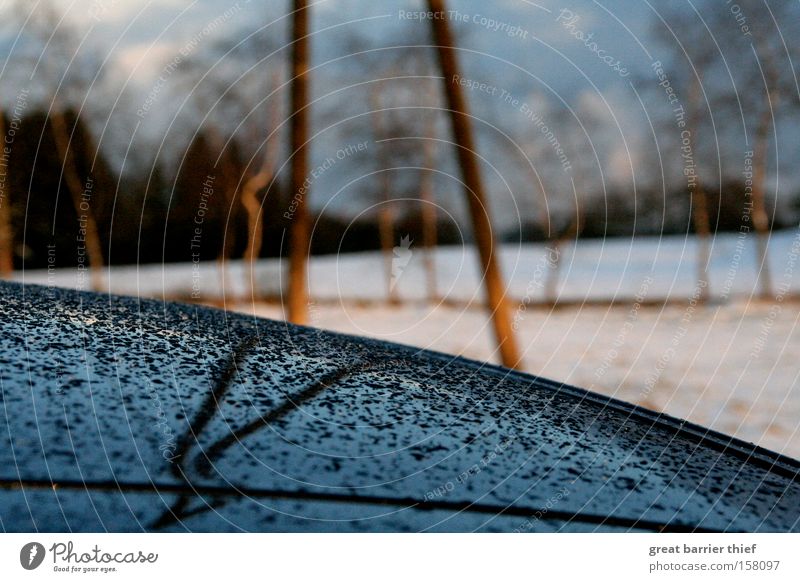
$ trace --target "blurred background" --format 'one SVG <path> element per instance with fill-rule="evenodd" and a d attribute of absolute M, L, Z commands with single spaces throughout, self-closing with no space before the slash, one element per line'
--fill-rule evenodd
<path fill-rule="evenodd" d="M 288 258 L 299 235 L 308 249 L 300 320 L 312 326 L 389 340 L 499 364 L 502 358 L 484 290 L 487 271 L 480 261 L 445 86 L 456 85 L 467 102 L 491 235 L 504 296 L 501 314 L 518 351 L 515 367 L 697 422 L 790 455 L 800 456 L 798 366 L 800 299 L 800 148 L 798 64 L 800 60 L 800 3 L 758 0 L 651 3 L 646 0 L 552 2 L 451 0 L 443 13 L 431 13 L 424 2 L 327 0 L 308 5 L 308 122 L 302 142 L 307 162 L 299 190 L 290 177 L 299 151 L 292 147 L 294 11 L 293 3 L 216 0 L 0 0 L 0 273 L 4 278 L 34 284 L 194 302 L 276 319 L 287 318 Z M 459 67 L 457 78 L 444 76 L 431 29 L 444 19 L 452 33 Z M 299 215 L 308 222 L 307 233 L 291 234 Z"/>

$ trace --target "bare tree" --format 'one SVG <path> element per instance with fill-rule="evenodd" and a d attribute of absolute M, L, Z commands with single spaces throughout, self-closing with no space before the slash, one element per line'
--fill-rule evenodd
<path fill-rule="evenodd" d="M 419 197 L 421 210 L 422 230 L 422 243 L 424 251 L 423 259 L 426 276 L 426 285 L 427 297 L 430 302 L 436 301 L 438 297 L 435 255 L 437 244 L 437 207 L 434 198 L 434 171 L 436 164 L 435 144 L 436 135 L 434 111 L 421 115 L 426 128 L 422 146 L 423 158 L 419 184 Z"/>
<path fill-rule="evenodd" d="M 550 108 L 545 95 L 537 94 L 531 96 L 530 103 L 536 103 L 536 110 L 542 125 L 518 124 L 509 127 L 505 132 L 518 138 L 500 143 L 513 159 L 525 158 L 524 171 L 520 172 L 521 180 L 520 187 L 530 193 L 531 206 L 536 214 L 535 221 L 545 240 L 544 245 L 546 267 L 543 271 L 543 287 L 544 301 L 553 305 L 557 302 L 561 263 L 564 245 L 579 234 L 582 223 L 581 207 L 577 199 L 581 196 L 573 187 L 567 163 L 574 164 L 578 143 L 566 143 L 574 135 L 572 113 L 566 108 Z M 533 160 L 538 162 L 535 166 Z"/>
<path fill-rule="evenodd" d="M 445 92 L 451 117 L 452 128 L 457 147 L 457 155 L 465 185 L 465 191 L 473 224 L 474 234 L 480 257 L 488 304 L 491 314 L 496 340 L 503 364 L 514 369 L 521 364 L 520 357 L 506 303 L 506 292 L 494 250 L 494 239 L 475 146 L 467 103 L 460 86 L 456 81 L 460 78 L 456 52 L 447 19 L 431 19 L 434 38 L 444 79 Z M 445 0 L 428 0 L 429 11 L 439 14 L 446 14 Z"/>
<path fill-rule="evenodd" d="M 389 303 L 395 303 L 399 300 L 392 270 L 395 240 L 395 227 L 400 202 L 395 199 L 395 192 L 413 192 L 419 201 L 419 217 L 421 221 L 423 264 L 425 272 L 427 297 L 431 300 L 437 297 L 434 252 L 437 238 L 436 231 L 437 214 L 433 195 L 436 160 L 435 143 L 435 110 L 426 109 L 434 103 L 425 89 L 415 87 L 422 82 L 416 79 L 413 91 L 408 90 L 411 86 L 407 80 L 397 80 L 399 86 L 390 88 L 387 81 L 378 81 L 372 95 L 372 117 L 374 121 L 373 131 L 378 149 L 378 186 L 382 194 L 378 222 L 381 245 L 384 260 Z M 412 178 L 413 183 L 399 175 L 395 181 L 393 176 L 401 171 L 404 176 Z M 406 74 L 414 76 L 413 71 L 395 71 L 397 75 Z M 419 168 L 412 176 L 409 172 L 409 168 Z"/>
<path fill-rule="evenodd" d="M 103 286 L 102 269 L 104 265 L 103 253 L 97 223 L 91 203 L 86 198 L 84 194 L 90 190 L 84 186 L 80 176 L 71 143 L 71 135 L 62 110 L 55 107 L 51 111 L 49 117 L 58 155 L 62 165 L 62 174 L 68 188 L 75 211 L 83 228 L 87 255 L 89 259 L 91 283 L 93 290 L 101 290 Z"/>
<path fill-rule="evenodd" d="M 227 297 L 228 273 L 228 262 L 232 257 L 232 252 L 236 242 L 236 229 L 229 227 L 239 207 L 239 186 L 242 170 L 242 157 L 234 133 L 222 117 L 234 109 L 239 116 L 246 107 L 242 104 L 243 97 L 230 86 L 231 80 L 218 74 L 201 59 L 184 59 L 178 71 L 175 88 L 182 95 L 187 94 L 192 96 L 188 106 L 182 107 L 182 112 L 190 117 L 194 130 L 186 134 L 201 135 L 213 158 L 213 173 L 219 179 L 214 183 L 215 199 L 222 201 L 215 204 L 221 206 L 226 217 L 220 223 L 221 243 L 216 253 L 223 297 Z M 194 172 L 194 168 L 188 167 L 185 171 Z"/>
<path fill-rule="evenodd" d="M 706 301 L 710 294 L 710 288 L 708 272 L 711 256 L 711 224 L 708 207 L 708 198 L 704 185 L 701 172 L 696 169 L 694 179 L 688 182 L 688 186 L 691 203 L 691 214 L 696 235 L 698 239 L 698 253 L 696 262 L 699 297 L 699 301 Z M 703 114 L 702 85 L 702 72 L 698 71 L 691 83 L 688 101 L 687 127 L 689 128 L 688 141 L 694 156 L 699 157 L 700 153 L 696 146 L 701 125 L 701 118 Z"/>
<path fill-rule="evenodd" d="M 756 123 L 753 136 L 753 153 L 752 222 L 757 234 L 757 243 L 759 270 L 758 275 L 761 297 L 768 298 L 773 295 L 772 283 L 768 257 L 768 244 L 770 225 L 770 219 L 767 211 L 765 197 L 767 167 L 768 144 L 785 82 L 782 75 L 780 62 L 783 56 L 783 46 L 771 38 L 777 31 L 773 22 L 774 14 L 753 2 L 745 2 L 744 6 L 752 16 L 754 27 L 754 39 L 752 46 L 758 61 L 762 81 L 755 86 L 761 86 L 761 101 L 752 104 L 751 113 L 755 115 Z M 777 18 L 787 15 L 784 11 L 780 11 Z M 775 3 L 776 7 L 784 4 Z"/>
<path fill-rule="evenodd" d="M 720 55 L 713 37 L 696 13 L 684 6 L 665 9 L 656 25 L 655 32 L 669 52 L 670 62 L 667 66 L 669 81 L 677 91 L 676 102 L 670 104 L 669 117 L 666 121 L 666 128 L 669 134 L 675 134 L 676 126 L 675 110 L 681 111 L 680 139 L 676 140 L 681 150 L 680 160 L 689 197 L 691 218 L 697 240 L 696 278 L 698 282 L 699 300 L 704 302 L 711 295 L 708 272 L 711 255 L 711 220 L 704 174 L 712 170 L 710 161 L 715 158 L 705 145 L 715 146 L 715 140 L 700 141 L 704 135 L 712 135 L 708 123 L 711 119 L 712 109 L 719 101 L 718 91 L 708 79 L 713 77 L 713 67 L 720 62 Z M 663 93 L 660 84 L 655 90 Z"/>
<path fill-rule="evenodd" d="M 240 201 L 240 192 L 239 187 L 242 171 L 242 156 L 233 132 L 220 118 L 220 112 L 235 109 L 239 112 L 247 109 L 241 94 L 231 88 L 229 79 L 213 76 L 203 64 L 185 60 L 183 71 L 189 74 L 190 83 L 194 83 L 194 76 L 204 77 L 203 88 L 195 84 L 191 89 L 191 93 L 200 109 L 199 115 L 203 120 L 202 129 L 207 136 L 216 157 L 214 166 L 221 174 L 220 186 L 217 186 L 221 193 L 226 216 L 221 225 L 222 241 L 217 253 L 223 296 L 227 297 L 228 263 L 231 258 L 236 241 L 236 228 L 229 228 L 236 216 Z"/>
<path fill-rule="evenodd" d="M 545 238 L 545 259 L 547 267 L 544 271 L 544 301 L 552 304 L 556 304 L 560 267 L 561 245 L 562 240 L 560 229 L 556 227 L 556 218 L 547 197 L 551 197 L 555 191 L 552 184 L 557 184 L 558 180 L 548 180 L 543 169 L 556 167 L 557 164 L 542 164 L 535 174 L 535 188 L 531 190 L 534 200 L 534 205 L 539 205 L 538 214 L 539 229 Z M 547 158 L 549 153 L 549 146 L 538 138 L 538 131 L 530 131 L 523 142 L 526 150 L 526 158 L 543 160 Z"/>
<path fill-rule="evenodd" d="M 308 299 L 307 266 L 310 249 L 310 222 L 307 206 L 308 191 L 303 191 L 303 186 L 308 172 L 309 96 L 309 28 L 308 24 L 310 10 L 306 0 L 294 0 L 292 18 L 292 56 L 290 129 L 291 153 L 291 169 L 290 190 L 295 205 L 289 232 L 289 267 L 287 296 L 288 318 L 291 323 L 304 324 L 308 322 Z"/>
<path fill-rule="evenodd" d="M 260 193 L 266 190 L 275 177 L 279 143 L 275 133 L 279 124 L 279 116 L 280 110 L 277 105 L 272 105 L 270 112 L 270 121 L 264 149 L 263 159 L 258 171 L 247 177 L 241 187 L 241 203 L 246 212 L 248 220 L 247 243 L 244 253 L 244 258 L 246 265 L 245 285 L 249 290 L 250 301 L 255 302 L 258 298 L 255 276 L 255 264 L 261 252 L 263 241 L 263 230 L 262 201 L 259 197 Z M 273 86 L 277 87 L 279 83 L 279 78 L 276 74 L 273 78 Z"/>
<path fill-rule="evenodd" d="M 597 194 L 595 190 L 599 179 L 595 174 L 601 163 L 593 141 L 603 129 L 604 119 L 598 112 L 585 101 L 581 101 L 576 108 L 574 114 L 562 109 L 557 119 L 559 127 L 564 127 L 565 148 L 569 156 L 569 164 L 567 168 L 562 167 L 568 174 L 573 197 L 572 208 L 565 230 L 561 234 L 561 244 L 577 240 L 583 232 L 587 205 L 590 197 Z M 560 265 L 561 258 L 560 253 L 558 259 Z"/>
<path fill-rule="evenodd" d="M 393 271 L 394 228 L 395 220 L 391 189 L 392 185 L 391 174 L 392 170 L 390 158 L 391 138 L 389 131 L 389 112 L 384 110 L 382 95 L 385 90 L 384 81 L 378 81 L 373 85 L 370 95 L 372 112 L 374 140 L 377 145 L 378 152 L 377 156 L 379 181 L 382 199 L 378 211 L 378 224 L 380 243 L 383 257 L 387 296 L 390 303 L 398 303 L 398 298 Z"/>
<path fill-rule="evenodd" d="M 752 159 L 752 188 L 746 206 L 751 208 L 751 223 L 756 232 L 758 263 L 757 278 L 760 296 L 766 299 L 774 295 L 768 257 L 768 243 L 772 221 L 766 199 L 767 177 L 769 165 L 770 141 L 777 140 L 777 120 L 789 105 L 796 107 L 798 103 L 796 72 L 792 66 L 800 56 L 796 41 L 800 19 L 800 7 L 797 3 L 780 0 L 743 0 L 737 3 L 741 11 L 739 19 L 728 11 L 718 11 L 713 22 L 714 34 L 723 41 L 740 62 L 733 72 L 740 89 L 730 100 L 729 106 L 736 109 L 737 116 L 745 120 L 746 147 Z"/>
<path fill-rule="evenodd" d="M 375 143 L 374 149 L 376 169 L 368 180 L 358 180 L 357 190 L 377 209 L 375 213 L 388 301 L 393 304 L 399 300 L 396 274 L 392 273 L 392 266 L 397 265 L 395 253 L 402 252 L 404 242 L 412 242 L 419 248 L 426 277 L 427 297 L 432 300 L 437 297 L 434 254 L 437 239 L 436 226 L 437 215 L 433 197 L 437 161 L 436 136 L 438 116 L 438 78 L 433 77 L 436 67 L 429 34 L 416 26 L 409 26 L 396 31 L 376 47 L 364 36 L 351 32 L 340 38 L 341 48 L 349 56 L 348 65 L 337 78 L 343 85 L 352 87 L 368 85 L 370 90 L 356 92 L 330 112 L 331 120 L 347 118 L 346 136 L 370 136 Z M 409 219 L 416 221 L 412 228 L 420 227 L 420 240 L 409 240 L 410 234 L 404 232 L 398 241 L 397 230 L 400 225 L 409 225 Z"/>
<path fill-rule="evenodd" d="M 189 94 L 195 107 L 183 107 L 195 124 L 198 117 L 217 155 L 215 166 L 220 169 L 223 178 L 221 187 L 227 214 L 222 226 L 222 244 L 217 255 L 224 283 L 227 279 L 227 266 L 237 242 L 236 224 L 239 211 L 243 210 L 247 218 L 246 244 L 243 252 L 245 295 L 253 302 L 257 297 L 254 268 L 261 251 L 263 238 L 262 192 L 274 181 L 278 150 L 277 131 L 281 109 L 275 99 L 280 83 L 280 74 L 274 65 L 276 46 L 273 38 L 257 29 L 235 45 L 225 40 L 214 43 L 204 52 L 182 60 L 178 69 L 176 88 L 182 95 Z"/>
<path fill-rule="evenodd" d="M 437 203 L 435 199 L 435 172 L 438 166 L 437 143 L 437 121 L 440 108 L 434 78 L 435 66 L 428 49 L 422 46 L 416 51 L 419 55 L 412 61 L 416 64 L 419 74 L 432 78 L 415 92 L 422 106 L 414 111 L 413 119 L 418 123 L 417 133 L 421 136 L 421 147 L 415 148 L 421 155 L 418 164 L 421 168 L 419 172 L 418 192 L 422 235 L 423 261 L 426 284 L 426 295 L 429 302 L 436 302 L 439 298 L 435 257 L 437 244 Z M 427 44 L 420 41 L 420 45 Z"/>
<path fill-rule="evenodd" d="M 66 118 L 67 106 L 62 98 L 64 93 L 84 91 L 88 84 L 86 75 L 91 75 L 91 67 L 75 58 L 80 49 L 76 34 L 58 14 L 50 3 L 44 1 L 31 8 L 22 3 L 19 7 L 19 14 L 30 14 L 26 25 L 30 33 L 41 44 L 40 77 L 50 97 L 48 116 L 57 154 L 61 163 L 61 173 L 80 223 L 81 233 L 85 239 L 92 289 L 99 290 L 103 288 L 102 269 L 104 265 L 104 256 L 89 185 L 84 183 L 80 175 L 73 145 L 73 136 L 81 118 L 78 113 L 71 128 Z M 86 125 L 84 139 L 87 144 L 86 150 L 89 154 L 96 153 L 97 149 L 91 138 L 90 129 Z M 90 70 L 81 70 L 82 66 Z"/>
<path fill-rule="evenodd" d="M 579 200 L 582 196 L 577 189 L 579 185 L 570 179 L 568 189 L 559 188 L 559 198 L 565 193 L 572 199 L 568 202 L 560 201 L 559 207 L 552 212 L 546 200 L 547 196 L 543 183 L 564 185 L 566 176 L 565 167 L 558 159 L 559 154 L 554 151 L 552 146 L 565 149 L 561 156 L 575 155 L 579 147 L 571 152 L 567 149 L 566 140 L 571 138 L 572 115 L 567 108 L 558 108 L 553 112 L 551 125 L 555 140 L 550 144 L 541 144 L 544 150 L 540 158 L 544 158 L 549 154 L 552 159 L 549 167 L 560 172 L 563 176 L 551 176 L 553 180 L 544 180 L 540 173 L 537 182 L 539 186 L 542 202 L 541 217 L 542 223 L 541 228 L 547 239 L 545 246 L 547 268 L 545 269 L 544 298 L 546 302 L 555 305 L 558 300 L 558 286 L 561 276 L 562 257 L 565 245 L 578 236 L 582 227 L 582 215 Z M 567 158 L 571 168 L 580 161 Z"/>

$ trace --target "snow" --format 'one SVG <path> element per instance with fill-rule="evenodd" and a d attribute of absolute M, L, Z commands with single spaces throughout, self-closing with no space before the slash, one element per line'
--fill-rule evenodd
<path fill-rule="evenodd" d="M 714 241 L 708 281 L 713 301 L 705 305 L 689 300 L 697 294 L 694 238 L 689 237 L 583 240 L 562 250 L 558 298 L 565 303 L 554 308 L 542 302 L 549 265 L 544 245 L 503 246 L 501 256 L 526 371 L 603 393 L 692 421 L 795 457 L 800 457 L 800 393 L 797 362 L 800 277 L 795 271 L 800 253 L 800 231 L 775 232 L 770 241 L 770 264 L 775 295 L 771 300 L 757 300 L 755 240 L 735 234 L 718 235 Z M 310 268 L 312 326 L 423 347 L 485 361 L 497 361 L 489 322 L 481 306 L 477 259 L 469 248 L 438 248 L 435 257 L 440 301 L 427 303 L 422 253 L 413 243 L 395 282 L 402 304 L 387 304 L 383 257 L 377 252 L 313 258 Z M 114 267 L 105 275 L 111 291 L 120 294 L 189 299 L 193 292 L 207 302 L 279 320 L 284 316 L 279 301 L 252 306 L 244 301 L 245 272 L 241 261 L 230 261 L 222 277 L 219 263 Z M 260 291 L 276 297 L 283 284 L 281 260 L 261 260 L 256 270 Z M 19 274 L 25 282 L 74 287 L 79 280 L 73 269 Z"/>

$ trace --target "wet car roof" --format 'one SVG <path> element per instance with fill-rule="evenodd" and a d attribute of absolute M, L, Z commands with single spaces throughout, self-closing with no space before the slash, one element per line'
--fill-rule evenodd
<path fill-rule="evenodd" d="M 198 306 L 4 283 L 0 285 L 3 330 L 0 336 L 0 524 L 5 531 L 653 531 L 798 531 L 800 511 L 798 462 L 702 428 L 572 387 L 485 364 L 368 339 L 345 336 Z"/>

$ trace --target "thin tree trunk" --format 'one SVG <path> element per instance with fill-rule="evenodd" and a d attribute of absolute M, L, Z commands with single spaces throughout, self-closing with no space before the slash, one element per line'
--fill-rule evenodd
<path fill-rule="evenodd" d="M 517 368 L 521 363 L 506 303 L 506 293 L 494 252 L 494 239 L 474 143 L 468 108 L 460 85 L 454 81 L 460 77 L 454 45 L 447 19 L 431 19 L 435 42 L 444 79 L 445 92 L 449 109 L 458 158 L 465 185 L 465 191 L 471 215 L 476 243 L 478 247 L 488 303 L 494 328 L 495 337 L 503 364 L 510 368 Z M 429 9 L 435 13 L 445 12 L 445 0 L 428 0 Z"/>
<path fill-rule="evenodd" d="M 563 248 L 565 244 L 572 240 L 577 238 L 582 230 L 583 224 L 581 211 L 576 198 L 576 213 L 566 230 L 559 234 L 547 247 L 547 253 L 548 251 L 545 287 L 545 300 L 551 304 L 556 305 L 558 299 L 557 294 L 562 260 Z"/>
<path fill-rule="evenodd" d="M 242 189 L 241 201 L 247 215 L 248 227 L 247 245 L 244 254 L 244 260 L 246 264 L 246 285 L 249 290 L 249 300 L 254 303 L 258 297 L 255 278 L 255 264 L 260 255 L 263 241 L 263 222 L 261 214 L 261 208 L 263 200 L 259 199 L 258 194 L 270 183 L 274 176 L 273 156 L 268 152 L 265 156 L 264 164 L 258 173 L 248 179 Z M 271 144 L 267 144 L 267 150 L 273 149 Z"/>
<path fill-rule="evenodd" d="M 555 232 L 549 211 L 547 200 L 546 188 L 543 183 L 540 175 L 536 175 L 536 181 L 540 196 L 533 201 L 535 206 L 539 205 L 541 216 L 539 223 L 541 232 L 545 242 L 545 251 L 547 255 L 546 259 L 547 263 L 544 273 L 543 295 L 543 301 L 555 304 L 556 300 L 556 296 L 555 291 L 557 286 L 558 276 L 558 264 L 557 259 L 551 263 L 551 259 L 554 252 L 556 257 L 560 257 L 560 248 L 559 233 Z"/>
<path fill-rule="evenodd" d="M 710 295 L 710 283 L 708 275 L 708 269 L 710 261 L 710 242 L 711 234 L 707 201 L 707 196 L 699 176 L 695 185 L 691 191 L 693 222 L 698 240 L 697 259 L 697 278 L 700 289 L 699 301 L 703 302 L 707 301 Z"/>
<path fill-rule="evenodd" d="M 391 305 L 399 302 L 396 287 L 397 280 L 393 277 L 392 268 L 394 256 L 393 254 L 394 242 L 394 219 L 390 199 L 387 195 L 385 195 L 383 204 L 379 212 L 378 220 L 380 241 L 384 263 L 384 267 L 388 301 Z"/>
<path fill-rule="evenodd" d="M 558 285 L 560 280 L 561 264 L 564 243 L 577 236 L 580 229 L 580 217 L 579 210 L 576 203 L 576 215 L 563 231 L 556 233 L 555 236 L 550 238 L 546 246 L 546 261 L 544 291 L 544 302 L 554 306 L 558 303 Z M 549 224 L 547 229 L 550 230 Z"/>
<path fill-rule="evenodd" d="M 225 140 L 215 127 L 209 126 L 207 130 L 211 144 L 216 154 L 221 173 L 221 181 L 224 197 L 222 223 L 222 243 L 217 254 L 217 260 L 219 268 L 223 306 L 227 295 L 227 267 L 235 242 L 235 228 L 228 228 L 231 223 L 232 217 L 235 225 L 235 215 L 237 192 L 238 173 L 236 167 L 236 162 L 231 159 L 230 150 L 224 151 L 226 147 Z M 227 207 L 227 215 L 223 212 Z"/>
<path fill-rule="evenodd" d="M 6 167 L 3 171 L 5 175 L 0 188 L 0 277 L 5 278 L 9 278 L 13 272 L 14 268 L 13 260 L 14 258 L 14 252 L 13 245 L 14 241 L 13 228 L 11 218 L 11 208 L 10 185 L 8 173 L 8 166 L 4 161 L 3 163 Z M 0 140 L 3 140 L 6 134 L 5 119 L 5 113 L 0 110 Z M 4 150 L 0 155 L 6 155 Z"/>
<path fill-rule="evenodd" d="M 547 303 L 555 304 L 556 300 L 556 293 L 558 277 L 558 257 L 560 257 L 560 246 L 559 233 L 555 231 L 549 212 L 546 195 L 546 188 L 542 186 L 540 181 L 542 221 L 540 227 L 545 238 L 545 252 L 547 252 L 544 287 L 544 301 Z"/>
<path fill-rule="evenodd" d="M 308 134 L 308 84 L 309 52 L 308 29 L 309 10 L 306 0 L 294 0 L 293 25 L 292 37 L 291 116 L 290 130 L 291 134 L 291 178 L 290 191 L 296 202 L 289 233 L 289 267 L 287 304 L 289 321 L 298 324 L 307 324 L 308 313 L 307 265 L 310 248 L 310 224 L 307 206 L 308 191 L 300 193 L 307 176 L 308 160 L 308 148 L 306 143 Z"/>
<path fill-rule="evenodd" d="M 708 199 L 695 161 L 695 184 L 689 187 L 689 192 L 691 200 L 692 218 L 698 242 L 697 269 L 697 278 L 700 289 L 699 301 L 706 302 L 710 293 L 708 270 L 710 259 L 710 240 L 711 236 L 710 219 L 708 209 Z M 695 147 L 697 140 L 697 130 L 699 126 L 700 92 L 701 87 L 699 79 L 695 78 L 689 94 L 689 143 L 695 160 L 699 157 Z"/>
<path fill-rule="evenodd" d="M 225 202 L 228 209 L 227 215 L 223 223 L 223 238 L 221 247 L 218 254 L 217 260 L 219 267 L 222 297 L 223 306 L 227 297 L 228 277 L 228 263 L 232 255 L 236 240 L 236 215 L 235 211 L 237 207 L 236 201 L 237 195 L 235 183 L 235 178 L 232 182 L 226 179 L 223 180 L 225 191 Z M 229 167 L 229 171 L 224 171 L 223 175 L 232 175 Z"/>
<path fill-rule="evenodd" d="M 55 108 L 51 111 L 50 117 L 51 125 L 58 155 L 62 163 L 63 175 L 70 193 L 73 205 L 78 218 L 85 220 L 85 241 L 87 254 L 89 261 L 91 286 L 95 290 L 102 290 L 103 286 L 102 271 L 104 264 L 103 254 L 97 225 L 92 207 L 93 201 L 89 200 L 84 206 L 83 202 L 84 186 L 79 176 L 74 157 L 70 149 L 70 142 L 69 133 L 66 121 L 62 112 Z"/>
<path fill-rule="evenodd" d="M 256 288 L 255 273 L 255 264 L 261 253 L 263 242 L 263 220 L 261 214 L 263 199 L 259 199 L 258 194 L 271 183 L 274 177 L 274 171 L 278 150 L 278 141 L 276 135 L 271 135 L 278 126 L 278 121 L 280 110 L 277 105 L 272 105 L 270 112 L 269 133 L 264 146 L 265 150 L 262 164 L 258 172 L 249 178 L 242 187 L 241 202 L 246 213 L 248 222 L 247 243 L 243 258 L 246 266 L 245 277 L 245 288 L 249 290 L 249 301 L 253 303 L 261 297 Z M 279 84 L 279 78 L 276 74 L 273 80 L 276 88 Z"/>
<path fill-rule="evenodd" d="M 770 107 L 766 107 L 760 117 L 754 140 L 752 201 L 752 220 L 756 233 L 758 260 L 758 268 L 757 279 L 759 284 L 761 297 L 766 299 L 772 296 L 772 287 L 768 256 L 769 219 L 766 208 L 764 191 L 765 185 L 767 144 L 772 122 L 772 111 Z"/>
<path fill-rule="evenodd" d="M 256 290 L 255 271 L 255 263 L 260 255 L 263 238 L 263 224 L 261 218 L 261 202 L 258 197 L 258 193 L 268 184 L 272 177 L 266 172 L 259 172 L 248 180 L 243 187 L 241 199 L 242 205 L 246 212 L 248 225 L 247 240 L 247 245 L 243 256 L 246 269 L 245 279 L 246 293 L 250 302 L 254 303 L 259 298 Z"/>
<path fill-rule="evenodd" d="M 765 192 L 768 141 L 770 133 L 773 128 L 773 116 L 778 104 L 779 94 L 779 72 L 775 65 L 773 56 L 761 42 L 756 42 L 756 49 L 763 72 L 766 93 L 765 102 L 759 116 L 754 138 L 753 160 L 752 213 L 752 220 L 756 233 L 758 260 L 757 280 L 762 298 L 767 299 L 773 296 L 772 284 L 768 253 L 768 242 L 770 230 L 770 220 L 766 209 Z"/>
<path fill-rule="evenodd" d="M 389 171 L 389 157 L 387 153 L 388 146 L 385 141 L 388 137 L 385 124 L 381 122 L 385 113 L 381 111 L 379 92 L 382 86 L 378 84 L 371 94 L 371 100 L 374 138 L 378 145 L 378 154 L 379 170 L 381 178 L 379 182 L 382 193 L 382 203 L 379 208 L 378 217 L 379 236 L 383 259 L 387 297 L 389 303 L 397 303 L 396 281 L 393 276 L 394 218 L 391 205 L 391 183 Z"/>
<path fill-rule="evenodd" d="M 421 173 L 419 190 L 421 206 L 422 234 L 424 252 L 423 259 L 426 278 L 427 299 L 432 302 L 438 300 L 435 259 L 434 255 L 437 244 L 437 210 L 433 198 L 433 171 L 434 159 L 433 150 L 434 146 L 433 135 L 427 135 L 423 146 L 424 160 L 424 168 Z M 429 125 L 432 129 L 433 122 Z"/>
<path fill-rule="evenodd" d="M 554 231 L 553 222 L 550 217 L 547 201 L 546 188 L 542 183 L 541 177 L 537 176 L 538 189 L 540 194 L 538 199 L 534 200 L 534 204 L 540 206 L 541 218 L 539 222 L 541 231 L 545 241 L 545 248 L 547 265 L 544 271 L 543 300 L 547 303 L 555 304 L 556 300 L 556 290 L 559 277 L 558 272 L 559 267 L 558 262 L 558 257 L 560 257 L 560 233 Z"/>
<path fill-rule="evenodd" d="M 560 262 L 562 241 L 559 236 L 547 244 L 546 251 L 548 255 L 546 258 L 547 266 L 545 270 L 546 274 L 544 289 L 545 302 L 554 305 L 557 303 L 557 296 L 558 284 L 560 277 Z"/>

